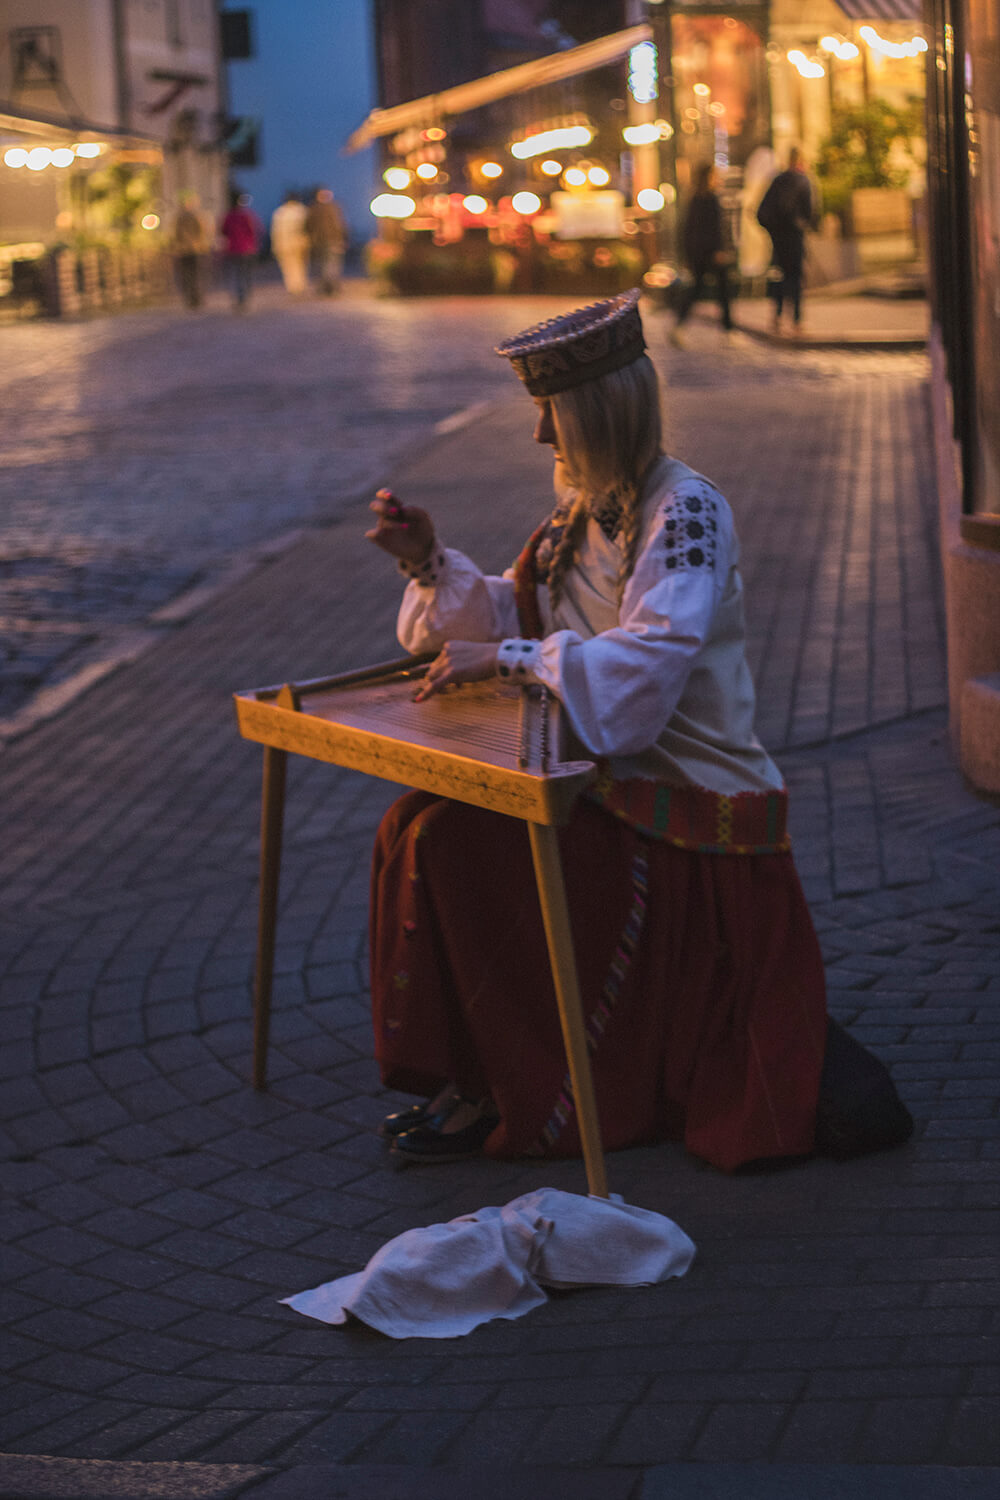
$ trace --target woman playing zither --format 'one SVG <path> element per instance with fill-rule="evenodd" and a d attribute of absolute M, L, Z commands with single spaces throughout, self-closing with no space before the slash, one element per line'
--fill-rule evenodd
<path fill-rule="evenodd" d="M 738 543 L 729 506 L 711 482 L 662 450 L 658 380 L 645 350 L 636 290 L 539 325 L 500 346 L 537 404 L 535 439 L 554 450 L 556 505 L 503 577 L 488 576 L 437 537 L 429 514 L 379 492 L 370 539 L 395 558 L 408 580 L 397 625 L 401 644 L 411 652 L 437 651 L 419 692 L 422 700 L 462 683 L 493 677 L 544 685 L 560 700 L 583 755 L 599 760 L 601 778 L 581 800 L 560 839 L 602 1138 L 607 1149 L 671 1138 L 725 1171 L 759 1159 L 807 1155 L 822 1146 L 816 1122 L 828 1029 L 822 961 L 786 835 L 787 796 L 780 773 L 753 733 L 754 693 L 746 658 Z M 400 1161 L 448 1161 L 483 1151 L 492 1156 L 579 1154 L 580 1144 L 525 828 L 506 817 L 413 791 L 390 808 L 379 830 L 372 875 L 371 966 L 377 1054 L 386 1085 L 421 1095 L 422 1102 L 387 1119 L 383 1129 Z"/>

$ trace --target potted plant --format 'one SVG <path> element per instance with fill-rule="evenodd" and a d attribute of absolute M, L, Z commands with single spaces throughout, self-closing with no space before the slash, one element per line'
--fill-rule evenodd
<path fill-rule="evenodd" d="M 860 104 L 835 104 L 831 111 L 831 132 L 820 145 L 815 169 L 822 190 L 823 210 L 839 217 L 845 237 L 866 232 L 868 224 L 880 220 L 895 225 L 903 211 L 909 225 L 909 207 L 905 191 L 913 170 L 919 168 L 924 138 L 922 102 L 915 97 L 899 108 L 880 98 L 872 98 Z M 894 194 L 894 202 L 878 198 L 877 194 Z"/>

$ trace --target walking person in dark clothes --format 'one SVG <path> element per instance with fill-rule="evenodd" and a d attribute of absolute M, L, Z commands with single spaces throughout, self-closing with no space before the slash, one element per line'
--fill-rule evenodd
<path fill-rule="evenodd" d="M 801 302 L 806 231 L 816 222 L 816 205 L 812 186 L 801 151 L 794 146 L 790 151 L 788 168 L 774 178 L 760 203 L 757 214 L 758 221 L 771 237 L 773 249 L 772 263 L 781 276 L 773 282 L 774 311 L 774 332 L 779 331 L 785 302 L 790 302 L 795 332 L 799 330 L 801 319 Z"/>
<path fill-rule="evenodd" d="M 713 280 L 720 307 L 723 327 L 728 334 L 732 329 L 730 306 L 729 269 L 735 257 L 726 228 L 721 204 L 716 190 L 717 173 L 713 163 L 703 163 L 696 169 L 694 192 L 689 204 L 682 234 L 682 243 L 684 258 L 695 279 L 683 294 L 670 340 L 675 346 L 684 347 L 678 331 L 686 321 L 695 303 L 707 297 L 706 283 L 709 278 Z"/>

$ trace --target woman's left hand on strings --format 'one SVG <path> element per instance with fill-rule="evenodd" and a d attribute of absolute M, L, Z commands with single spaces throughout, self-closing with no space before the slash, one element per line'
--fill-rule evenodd
<path fill-rule="evenodd" d="M 495 675 L 497 662 L 498 642 L 448 641 L 444 646 L 438 656 L 431 662 L 421 685 L 413 700 L 421 702 L 455 684 L 486 679 Z"/>

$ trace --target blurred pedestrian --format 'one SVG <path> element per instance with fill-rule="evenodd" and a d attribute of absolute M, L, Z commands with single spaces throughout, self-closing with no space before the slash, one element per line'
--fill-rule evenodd
<path fill-rule="evenodd" d="M 346 224 L 343 213 L 331 189 L 324 187 L 316 190 L 306 216 L 306 229 L 313 266 L 321 294 L 329 296 L 340 292 L 343 262 L 348 240 Z"/>
<path fill-rule="evenodd" d="M 223 219 L 220 228 L 227 263 L 232 282 L 235 308 L 241 312 L 247 307 L 252 292 L 254 267 L 258 258 L 263 234 L 263 225 L 251 208 L 252 200 L 250 194 L 240 193 L 232 196 L 231 207 Z"/>
<path fill-rule="evenodd" d="M 772 293 L 774 304 L 773 323 L 775 332 L 779 331 L 785 302 L 790 304 L 795 332 L 799 330 L 801 322 L 801 302 L 806 233 L 817 221 L 817 205 L 812 183 L 807 173 L 803 154 L 796 146 L 790 150 L 788 168 L 775 177 L 762 198 L 757 213 L 758 221 L 772 238 L 772 263 L 779 275 L 774 280 Z"/>
<path fill-rule="evenodd" d="M 278 264 L 286 291 L 293 296 L 302 296 L 308 289 L 308 270 L 309 240 L 306 227 L 307 209 L 299 194 L 290 191 L 271 217 L 270 226 L 271 250 Z"/>
<path fill-rule="evenodd" d="M 179 209 L 174 222 L 172 243 L 178 282 L 185 305 L 194 311 L 201 306 L 204 298 L 204 279 L 206 258 L 211 249 L 212 238 L 209 223 L 201 210 L 199 196 L 194 192 L 185 192 L 181 196 Z"/>
<path fill-rule="evenodd" d="M 776 154 L 769 146 L 758 146 L 751 153 L 744 168 L 740 197 L 741 205 L 738 240 L 738 267 L 741 277 L 752 280 L 765 276 L 771 259 L 772 246 L 770 238 L 757 219 L 757 211 L 763 196 L 778 170 Z"/>
<path fill-rule="evenodd" d="M 672 343 L 679 348 L 684 346 L 679 330 L 686 321 L 695 303 L 707 296 L 707 282 L 713 282 L 721 313 L 723 328 L 729 333 L 732 329 L 730 306 L 729 269 L 736 258 L 717 191 L 718 175 L 713 163 L 702 163 L 695 170 L 694 191 L 688 207 L 682 234 L 682 246 L 685 261 L 694 279 L 682 292 L 675 326 L 670 335 Z"/>

